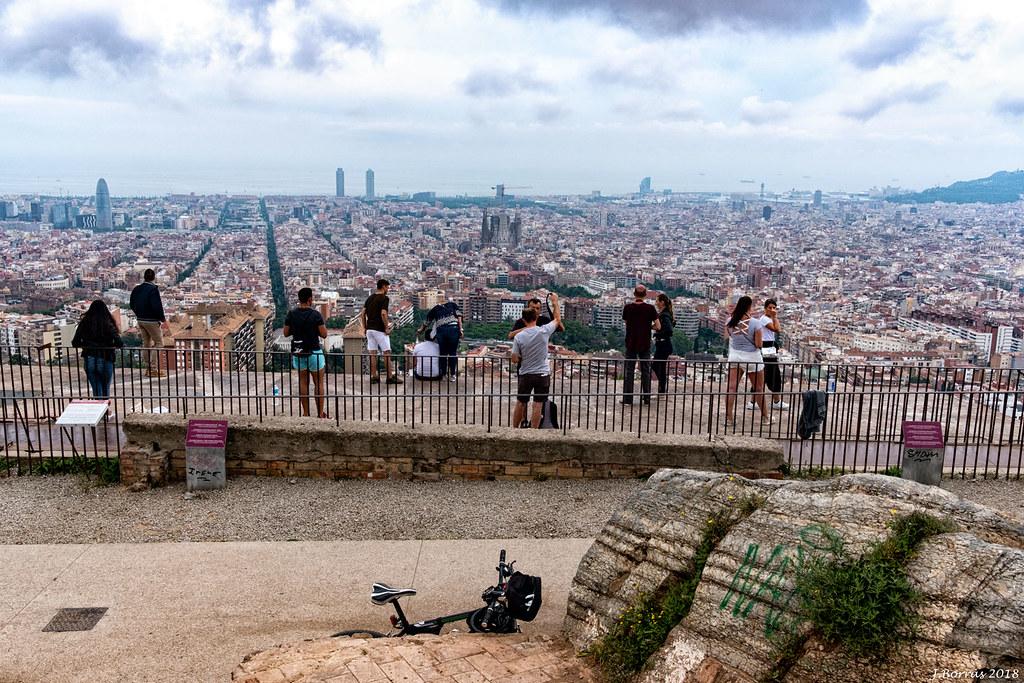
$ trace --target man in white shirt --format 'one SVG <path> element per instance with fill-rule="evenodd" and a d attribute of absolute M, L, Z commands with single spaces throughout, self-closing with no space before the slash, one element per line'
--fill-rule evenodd
<path fill-rule="evenodd" d="M 530 425 L 535 429 L 540 427 L 543 405 L 547 399 L 550 388 L 550 370 L 548 356 L 548 342 L 554 331 L 564 329 L 561 321 L 557 294 L 551 294 L 551 306 L 554 319 L 545 325 L 537 326 L 537 311 L 527 308 L 523 314 L 524 328 L 517 333 L 514 339 L 511 354 L 512 363 L 519 363 L 518 376 L 517 401 L 513 415 L 513 425 L 517 427 L 522 424 L 531 395 L 534 401 Z"/>
<path fill-rule="evenodd" d="M 413 374 L 416 379 L 424 381 L 437 381 L 440 377 L 440 365 L 439 361 L 440 353 L 440 347 L 435 341 L 429 340 L 419 342 L 415 345 L 413 350 L 414 364 L 414 370 Z"/>
<path fill-rule="evenodd" d="M 778 320 L 778 305 L 775 299 L 769 297 L 764 304 L 764 312 L 759 321 L 763 324 L 762 336 L 762 347 L 761 351 L 764 363 L 764 375 L 765 385 L 772 393 L 772 407 L 777 410 L 787 409 L 789 405 L 782 400 L 782 393 L 783 383 L 781 371 L 778 362 L 777 347 L 778 335 L 781 331 L 781 326 Z"/>

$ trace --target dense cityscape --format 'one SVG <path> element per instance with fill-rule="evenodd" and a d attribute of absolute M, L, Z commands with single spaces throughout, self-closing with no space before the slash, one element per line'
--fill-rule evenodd
<path fill-rule="evenodd" d="M 342 169 L 337 169 L 336 196 L 276 196 L 172 195 L 134 199 L 110 196 L 107 181 L 99 179 L 95 197 L 4 196 L 0 202 L 0 345 L 68 348 L 78 319 L 93 298 L 104 298 L 125 334 L 135 331 L 127 296 L 148 267 L 156 270 L 171 323 L 170 337 L 176 347 L 229 350 L 285 348 L 279 326 L 299 287 L 313 287 L 318 308 L 333 330 L 327 348 L 340 350 L 342 327 L 357 314 L 378 277 L 393 281 L 391 318 L 407 342 L 416 316 L 449 297 L 460 305 L 470 328 L 465 341 L 471 350 L 497 337 L 495 325 L 515 321 L 528 297 L 561 291 L 564 317 L 592 335 L 568 339 L 566 352 L 616 352 L 621 349 L 622 309 L 637 282 L 648 285 L 650 298 L 663 291 L 674 298 L 680 352 L 721 352 L 719 336 L 738 296 L 779 299 L 784 330 L 783 359 L 802 362 L 912 364 L 933 367 L 1024 368 L 1024 267 L 1014 255 L 1021 238 L 1022 204 L 902 204 L 884 200 L 880 192 L 852 194 L 820 192 L 693 194 L 651 190 L 651 178 L 643 178 L 635 195 L 518 197 L 497 184 L 494 197 L 439 197 L 433 192 L 375 198 L 371 170 L 362 196 L 347 196 Z M 284 291 L 276 295 L 270 282 L 279 271 Z M 268 238 L 277 248 L 268 257 Z"/>

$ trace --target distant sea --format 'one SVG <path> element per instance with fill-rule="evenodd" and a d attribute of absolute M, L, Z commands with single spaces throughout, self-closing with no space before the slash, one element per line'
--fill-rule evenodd
<path fill-rule="evenodd" d="M 113 197 L 161 196 L 174 193 L 189 194 L 334 195 L 334 169 L 296 170 L 249 169 L 242 165 L 238 167 L 191 168 L 179 171 L 143 169 L 98 169 L 94 172 L 68 171 L 39 172 L 30 169 L 19 171 L 0 167 L 0 194 L 35 194 L 53 196 L 90 196 L 94 194 L 97 180 L 101 177 L 106 179 Z M 422 180 L 424 173 L 409 169 L 375 168 L 376 195 L 434 191 L 440 196 L 493 196 L 493 184 L 503 179 L 460 177 L 448 177 L 443 180 Z M 637 186 L 630 186 L 622 179 L 611 180 L 602 188 L 600 183 L 581 184 L 580 179 L 550 182 L 536 181 L 527 188 L 511 190 L 512 186 L 531 184 L 506 177 L 509 195 L 536 196 L 570 194 L 588 194 L 593 190 L 600 190 L 606 195 L 626 195 L 637 191 Z M 716 180 L 700 178 L 674 187 L 677 192 L 733 192 L 752 193 L 757 190 L 750 184 L 724 182 L 716 185 Z M 346 196 L 356 197 L 364 194 L 364 169 L 346 170 Z M 655 194 L 663 189 L 655 182 Z"/>

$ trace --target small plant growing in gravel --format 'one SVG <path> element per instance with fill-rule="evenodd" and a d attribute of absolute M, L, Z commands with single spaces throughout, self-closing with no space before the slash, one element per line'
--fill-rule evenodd
<path fill-rule="evenodd" d="M 32 467 L 31 474 L 45 476 L 60 475 L 81 474 L 89 476 L 96 475 L 101 485 L 111 485 L 120 481 L 120 468 L 119 461 L 115 458 L 97 458 L 93 459 L 65 458 L 51 458 L 42 460 Z"/>

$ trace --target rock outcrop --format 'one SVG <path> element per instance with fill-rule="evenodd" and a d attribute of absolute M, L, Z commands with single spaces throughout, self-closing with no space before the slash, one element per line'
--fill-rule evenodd
<path fill-rule="evenodd" d="M 810 683 L 825 680 L 842 682 L 923 680 L 939 670 L 971 672 L 986 667 L 1024 667 L 1024 526 L 1005 516 L 940 489 L 880 475 L 850 475 L 818 482 L 758 480 L 687 470 L 661 470 L 608 523 L 582 561 L 571 590 L 564 630 L 576 648 L 585 649 L 605 633 L 624 609 L 646 593 L 656 592 L 674 578 L 692 571 L 694 555 L 709 520 L 727 509 L 737 522 L 708 558 L 688 616 L 672 631 L 662 649 L 651 657 L 641 680 L 650 683 L 666 681 L 758 681 L 777 666 L 780 640 L 787 634 L 808 629 L 798 613 L 793 578 L 796 566 L 808 557 L 831 552 L 833 534 L 837 534 L 854 557 L 888 534 L 890 520 L 917 511 L 954 522 L 958 531 L 935 536 L 924 542 L 906 569 L 907 578 L 924 597 L 916 609 L 920 618 L 916 636 L 897 650 L 882 668 L 852 661 L 812 637 L 784 680 Z"/>

